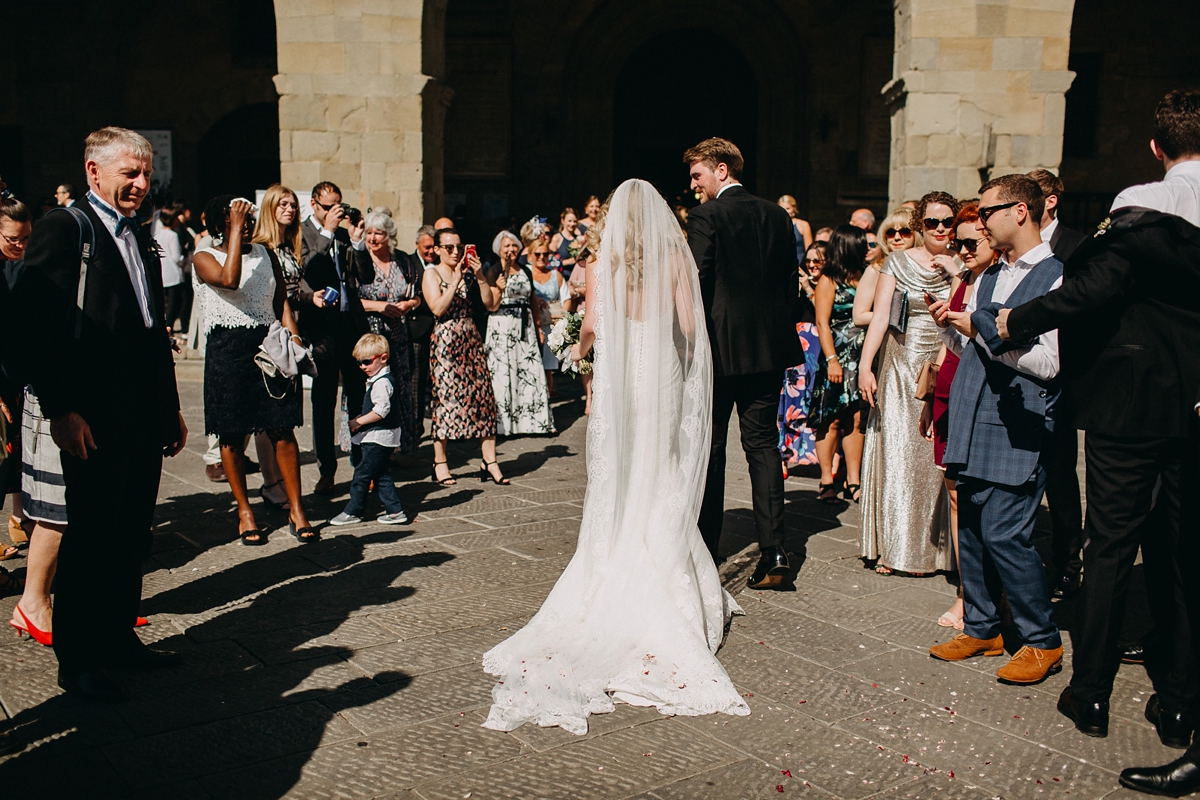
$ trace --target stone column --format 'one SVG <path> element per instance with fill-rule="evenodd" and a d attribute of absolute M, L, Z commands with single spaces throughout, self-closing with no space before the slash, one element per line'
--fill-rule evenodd
<path fill-rule="evenodd" d="M 932 190 L 945 190 L 960 198 L 975 197 L 982 182 L 995 176 L 1042 167 L 1056 172 L 1061 159 L 1065 93 L 1075 76 L 1067 69 L 1073 0 L 895 0 L 895 50 L 893 79 L 883 90 L 892 108 L 892 140 L 889 193 L 891 207 Z"/>
<path fill-rule="evenodd" d="M 281 174 L 283 183 L 297 190 L 307 190 L 324 179 L 339 184 L 345 201 L 362 208 L 384 205 L 392 209 L 404 242 L 424 221 L 423 170 L 423 91 L 430 79 L 422 73 L 422 30 L 423 0 L 275 0 L 279 74 L 274 78 L 279 100 Z"/>

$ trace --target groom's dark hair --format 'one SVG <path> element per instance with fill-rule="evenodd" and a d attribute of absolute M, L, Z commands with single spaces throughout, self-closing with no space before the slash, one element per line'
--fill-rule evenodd
<path fill-rule="evenodd" d="M 739 180 L 744 166 L 744 159 L 738 147 L 730 141 L 722 138 L 709 138 L 686 151 L 683 157 L 683 162 L 689 166 L 695 162 L 701 162 L 714 172 L 718 164 L 723 163 L 727 166 L 729 173 L 734 180 Z"/>

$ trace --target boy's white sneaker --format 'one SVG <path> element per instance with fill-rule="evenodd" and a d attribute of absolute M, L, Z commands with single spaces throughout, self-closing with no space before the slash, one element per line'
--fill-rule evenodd
<path fill-rule="evenodd" d="M 340 526 L 358 524 L 363 520 L 359 517 L 349 515 L 344 512 L 329 520 L 329 524 L 335 526 Z"/>

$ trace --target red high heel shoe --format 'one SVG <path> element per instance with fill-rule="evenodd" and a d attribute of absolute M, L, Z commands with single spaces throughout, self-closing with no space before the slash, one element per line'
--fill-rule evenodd
<path fill-rule="evenodd" d="M 135 619 L 134 628 L 138 628 L 148 626 L 151 622 L 146 618 L 138 616 Z"/>
<path fill-rule="evenodd" d="M 37 642 L 42 645 L 47 646 L 52 646 L 52 632 L 40 630 L 33 624 L 20 608 L 19 603 L 15 608 L 25 624 L 24 627 L 10 620 L 9 622 L 10 626 L 17 630 L 19 639 L 23 633 L 27 634 Z"/>

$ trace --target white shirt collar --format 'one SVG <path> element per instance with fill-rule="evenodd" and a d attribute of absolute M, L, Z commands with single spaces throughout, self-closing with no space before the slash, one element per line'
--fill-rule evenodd
<path fill-rule="evenodd" d="M 1057 217 L 1054 217 L 1040 232 L 1042 241 L 1046 243 L 1050 242 L 1059 223 Z"/>
<path fill-rule="evenodd" d="M 1048 242 L 1044 241 L 1027 252 L 1015 262 L 1010 262 L 1006 254 L 1002 261 L 1002 265 L 1011 269 L 1029 269 L 1040 263 L 1047 258 L 1052 256 L 1053 252 Z"/>
<path fill-rule="evenodd" d="M 740 187 L 742 185 L 739 181 L 734 183 L 728 184 L 718 191 L 716 197 L 718 198 L 727 190 L 736 186 Z"/>
<path fill-rule="evenodd" d="M 89 191 L 87 195 L 88 201 L 96 211 L 98 216 L 112 235 L 116 235 L 117 227 L 122 217 L 132 217 L 135 215 L 125 215 L 94 193 Z"/>
<path fill-rule="evenodd" d="M 1165 174 L 1164 180 L 1170 180 L 1173 178 L 1180 178 L 1188 176 L 1200 178 L 1200 160 L 1190 160 L 1177 163 L 1169 170 Z"/>

